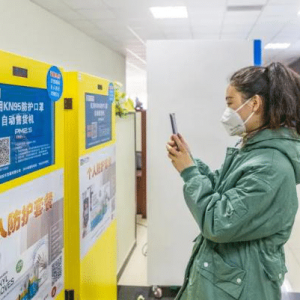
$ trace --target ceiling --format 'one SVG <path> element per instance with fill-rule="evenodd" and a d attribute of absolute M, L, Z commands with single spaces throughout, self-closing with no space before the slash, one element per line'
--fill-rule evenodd
<path fill-rule="evenodd" d="M 146 70 L 146 41 L 150 39 L 213 39 L 226 40 L 239 39 L 246 40 L 261 39 L 264 45 L 270 42 L 291 43 L 290 47 L 284 50 L 264 49 L 264 64 L 274 60 L 289 64 L 300 57 L 300 14 L 300 0 L 30 0 L 39 5 L 103 44 L 127 57 L 127 63 L 138 70 Z M 154 6 L 187 6 L 189 18 L 185 19 L 154 19 L 149 9 Z"/>

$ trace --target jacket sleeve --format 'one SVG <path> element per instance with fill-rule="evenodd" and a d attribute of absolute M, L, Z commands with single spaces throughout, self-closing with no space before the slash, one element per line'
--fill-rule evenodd
<path fill-rule="evenodd" d="M 190 154 L 196 166 L 197 166 L 200 173 L 208 177 L 208 178 L 211 182 L 213 187 L 214 188 L 219 177 L 222 169 L 222 167 L 219 169 L 212 172 L 208 165 L 206 165 L 203 161 L 198 158 L 195 158 Z"/>
<path fill-rule="evenodd" d="M 212 183 L 208 176 L 201 174 L 196 166 L 190 166 L 182 171 L 180 174 L 184 181 L 183 192 L 186 203 L 194 218 L 199 226 L 203 236 L 208 239 L 218 243 L 223 243 L 243 241 L 258 239 L 272 235 L 279 231 L 282 227 L 282 219 L 277 216 L 282 208 L 278 204 L 274 206 L 274 200 L 277 192 L 281 185 L 284 176 L 267 166 L 258 168 L 251 168 L 243 174 L 234 187 L 221 194 L 214 191 Z"/>

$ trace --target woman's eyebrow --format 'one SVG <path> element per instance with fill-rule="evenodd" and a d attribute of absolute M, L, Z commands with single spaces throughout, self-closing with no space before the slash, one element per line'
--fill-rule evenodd
<path fill-rule="evenodd" d="M 226 100 L 234 98 L 232 96 L 228 96 L 227 95 Z"/>

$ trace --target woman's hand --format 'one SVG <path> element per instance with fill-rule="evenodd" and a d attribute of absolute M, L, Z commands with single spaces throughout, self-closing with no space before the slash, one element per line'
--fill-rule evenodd
<path fill-rule="evenodd" d="M 171 160 L 173 165 L 177 170 L 180 173 L 185 169 L 191 166 L 195 165 L 190 155 L 189 148 L 184 145 L 177 135 L 172 135 L 173 142 L 169 142 L 166 146 L 169 153 L 168 156 Z M 176 145 L 178 145 L 179 151 L 176 150 Z"/>
<path fill-rule="evenodd" d="M 179 132 L 177 136 L 178 136 L 179 138 L 184 147 L 185 147 L 192 157 L 192 155 L 190 149 L 186 141 L 180 133 Z M 170 147 L 175 147 L 177 148 L 176 144 L 174 140 L 174 138 L 176 135 L 173 134 L 171 137 L 170 142 L 169 140 L 168 145 L 172 146 Z"/>

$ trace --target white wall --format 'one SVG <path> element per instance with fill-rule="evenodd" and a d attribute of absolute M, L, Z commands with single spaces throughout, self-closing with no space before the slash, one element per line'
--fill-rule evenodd
<path fill-rule="evenodd" d="M 147 191 L 148 233 L 148 285 L 179 285 L 183 283 L 184 273 L 193 245 L 192 241 L 199 234 L 200 230 L 187 207 L 183 195 L 183 181 L 178 172 L 173 166 L 167 155 L 166 145 L 171 135 L 171 128 L 169 114 L 175 112 L 179 132 L 185 137 L 190 146 L 193 156 L 201 158 L 214 169 L 219 168 L 224 160 L 226 147 L 235 145 L 236 138 L 230 138 L 220 122 L 221 116 L 225 108 L 225 92 L 228 82 L 229 76 L 238 69 L 253 63 L 253 46 L 251 41 L 219 41 L 180 40 L 176 41 L 149 41 L 147 45 L 148 91 L 147 131 Z"/>
<path fill-rule="evenodd" d="M 118 274 L 131 250 L 136 240 L 135 235 L 136 201 L 135 194 L 136 196 L 135 184 L 136 180 L 135 159 L 135 118 L 134 114 L 129 114 L 127 119 L 116 117 L 116 133 L 117 137 L 116 148 L 116 158 L 117 162 L 116 169 L 116 179 L 117 183 L 116 196 L 116 204 L 117 234 L 117 272 Z"/>
<path fill-rule="evenodd" d="M 138 100 L 143 103 L 143 108 L 147 110 L 147 75 L 146 71 L 134 66 L 130 63 L 127 62 L 126 67 L 126 91 L 128 95 L 134 102 L 135 104 L 136 98 L 140 99 Z"/>
<path fill-rule="evenodd" d="M 1 13 L 0 24 L 0 50 L 4 50 L 62 67 L 69 71 L 70 70 L 85 72 L 92 75 L 104 77 L 111 80 L 117 80 L 121 82 L 125 85 L 125 57 L 107 48 L 57 17 L 28 0 L 0 0 L 0 9 Z"/>

